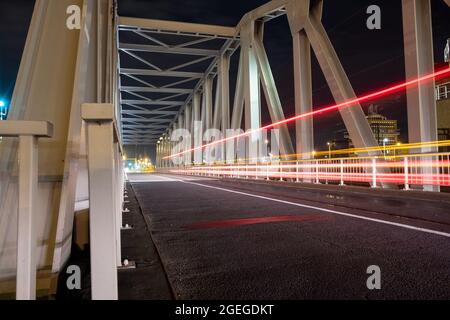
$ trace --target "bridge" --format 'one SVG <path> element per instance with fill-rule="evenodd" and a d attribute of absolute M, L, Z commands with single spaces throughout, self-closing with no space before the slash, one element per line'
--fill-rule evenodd
<path fill-rule="evenodd" d="M 7 119 L 0 124 L 0 297 L 25 300 L 69 294 L 65 285 L 84 263 L 82 282 L 88 298 L 96 300 L 139 299 L 227 300 L 296 299 L 449 299 L 450 253 L 450 164 L 449 139 L 438 139 L 438 103 L 448 102 L 449 62 L 435 68 L 431 0 L 401 0 L 402 12 L 406 79 L 357 96 L 321 19 L 326 0 L 273 0 L 245 14 L 235 27 L 119 16 L 115 0 L 37 0 L 35 6 Z M 265 46 L 265 33 L 278 19 L 287 19 L 290 33 L 280 36 L 292 38 L 295 114 L 287 116 L 271 66 L 271 58 Z M 366 105 L 399 93 L 407 96 L 408 143 L 397 143 L 377 137 L 363 109 Z M 342 149 L 329 142 L 326 150 L 316 150 L 314 118 L 332 112 L 340 114 L 351 145 Z M 316 58 L 335 102 L 330 106 L 313 105 L 312 53 Z M 130 162 L 130 151 L 140 145 L 154 151 L 153 173 L 142 173 L 136 159 Z M 382 288 L 368 280 L 372 272 L 381 272 Z M 76 248 L 80 242 L 90 248 L 81 259 Z"/>

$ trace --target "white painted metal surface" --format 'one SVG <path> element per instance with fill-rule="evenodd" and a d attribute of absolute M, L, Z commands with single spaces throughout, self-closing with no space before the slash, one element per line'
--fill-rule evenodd
<path fill-rule="evenodd" d="M 115 160 L 117 155 L 117 147 L 114 142 L 115 133 L 113 104 L 83 104 L 82 109 L 82 118 L 87 124 L 89 183 L 90 211 L 90 241 L 91 263 L 91 287 L 93 300 L 118 300 L 117 273 L 118 259 L 117 249 L 119 245 L 117 237 L 118 221 L 118 214 L 116 198 L 119 191 L 117 187 L 119 181 L 117 177 L 117 164 Z M 110 115 L 109 120 L 106 115 Z"/>

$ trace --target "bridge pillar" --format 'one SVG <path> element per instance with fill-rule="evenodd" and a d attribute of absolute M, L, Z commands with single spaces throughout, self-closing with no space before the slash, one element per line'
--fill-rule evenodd
<path fill-rule="evenodd" d="M 202 119 L 201 120 L 200 102 L 201 96 L 199 92 L 195 92 L 193 99 L 193 133 L 194 149 L 202 145 L 203 135 L 203 127 L 200 123 Z M 195 150 L 194 153 L 194 164 L 203 164 L 203 154 L 201 150 Z"/>
<path fill-rule="evenodd" d="M 406 79 L 412 79 L 421 77 L 434 72 L 433 40 L 432 31 L 432 21 L 431 4 L 429 0 L 402 0 L 404 41 L 405 53 Z M 437 140 L 437 122 L 435 88 L 435 80 L 412 86 L 407 88 L 407 98 L 409 143 L 431 142 Z M 427 191 L 439 191 L 439 186 L 433 186 L 432 182 L 425 179 L 423 187 Z M 432 147 L 423 147 L 416 150 L 411 150 L 414 152 L 429 153 L 436 152 L 438 148 Z M 436 173 L 436 169 L 431 167 L 422 169 L 426 179 Z"/>
<path fill-rule="evenodd" d="M 114 117 L 113 106 L 108 104 L 83 104 L 82 109 L 82 118 L 87 124 L 87 135 L 89 178 L 90 212 L 90 242 L 91 264 L 91 288 L 93 300 L 118 300 L 117 259 L 117 248 L 120 244 L 117 238 L 117 231 L 121 226 L 117 226 L 117 203 L 114 199 L 118 196 L 116 186 L 118 180 L 116 176 L 118 163 L 116 161 L 115 139 L 118 135 L 113 121 Z"/>
<path fill-rule="evenodd" d="M 230 133 L 226 133 L 227 137 L 235 135 L 231 132 L 238 132 L 241 128 L 242 118 L 244 110 L 244 52 L 242 48 L 241 50 L 239 60 L 238 70 L 237 74 L 235 94 L 234 99 L 232 117 L 231 122 L 230 129 Z M 237 154 L 237 145 L 238 141 L 229 141 L 226 145 L 226 160 L 227 164 L 232 164 L 235 162 Z"/>
<path fill-rule="evenodd" d="M 241 33 L 241 49 L 243 52 L 243 78 L 245 115 L 245 131 L 254 130 L 261 127 L 261 112 L 260 89 L 260 77 L 254 45 L 255 38 L 257 34 L 256 26 L 254 21 L 251 21 L 242 26 Z M 256 148 L 259 143 L 259 132 L 254 132 L 247 137 L 246 159 L 252 158 L 252 148 Z"/>
<path fill-rule="evenodd" d="M 188 141 L 185 141 L 185 146 L 186 146 L 188 150 L 192 148 L 192 132 L 191 128 L 192 124 L 192 106 L 188 105 L 185 110 L 185 123 L 184 128 L 189 132 L 189 136 L 188 137 L 184 137 L 184 139 L 188 139 Z M 185 166 L 189 166 L 190 165 L 192 161 L 192 157 L 190 152 L 189 152 L 185 154 Z"/>

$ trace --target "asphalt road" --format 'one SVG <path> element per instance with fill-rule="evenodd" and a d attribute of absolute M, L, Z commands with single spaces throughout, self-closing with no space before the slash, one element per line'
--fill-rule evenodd
<path fill-rule="evenodd" d="M 235 300 L 288 299 L 450 299 L 450 226 L 446 221 L 450 211 L 449 202 L 433 199 L 429 200 L 403 197 L 396 199 L 380 194 L 342 192 L 336 193 L 305 188 L 290 188 L 270 185 L 164 175 L 132 175 L 130 179 L 148 225 L 172 290 L 177 299 L 231 299 Z M 381 289 L 369 290 L 367 286 L 367 268 L 374 265 L 381 269 Z"/>

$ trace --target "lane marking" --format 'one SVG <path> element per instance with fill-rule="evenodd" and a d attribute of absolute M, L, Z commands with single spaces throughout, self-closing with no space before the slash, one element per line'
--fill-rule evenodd
<path fill-rule="evenodd" d="M 317 207 L 283 200 L 252 194 L 223 188 L 205 185 L 197 183 L 178 180 L 186 184 L 190 184 L 212 189 L 246 196 L 261 199 L 304 208 L 318 211 L 325 212 L 348 217 L 369 221 L 384 224 L 395 226 L 403 228 L 422 232 L 431 234 L 438 235 L 450 238 L 450 233 L 443 232 L 424 228 L 417 227 L 405 224 L 398 223 L 372 218 L 356 215 L 334 210 Z"/>

